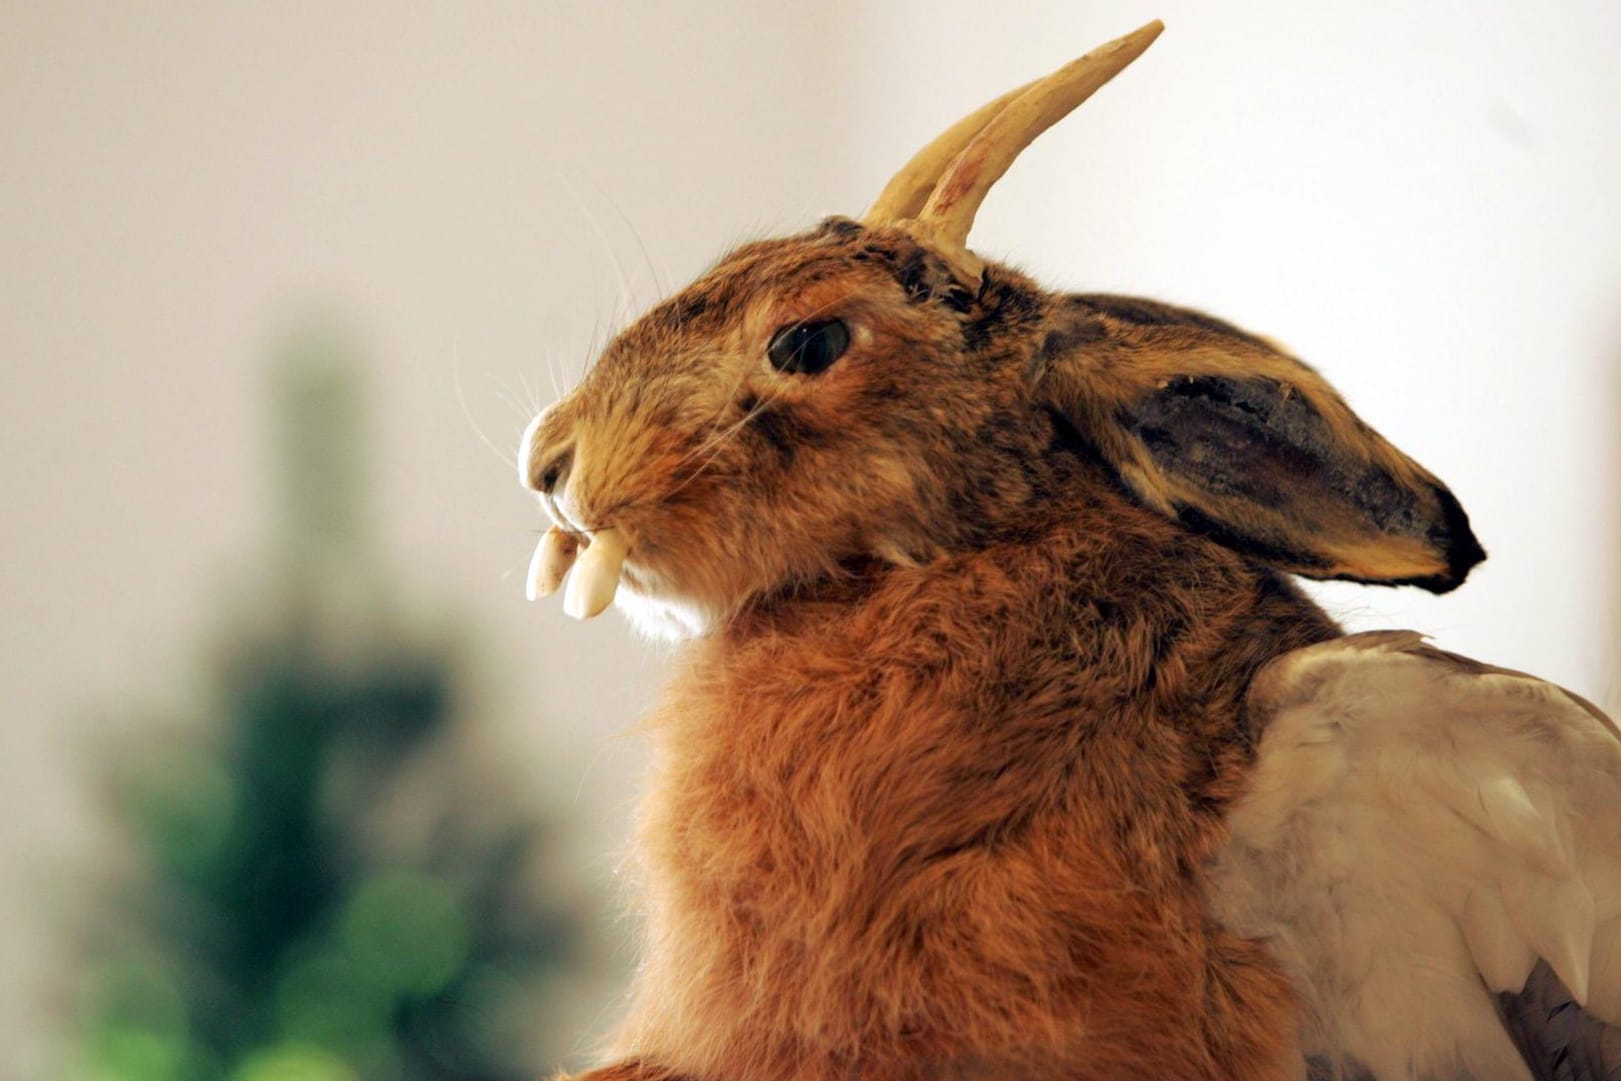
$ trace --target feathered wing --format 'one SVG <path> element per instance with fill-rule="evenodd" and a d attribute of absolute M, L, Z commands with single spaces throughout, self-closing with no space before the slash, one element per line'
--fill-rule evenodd
<path fill-rule="evenodd" d="M 1598 709 L 1549 683 L 1439 651 L 1409 631 L 1355 635 L 1288 654 L 1262 669 L 1249 695 L 1250 724 L 1260 737 L 1252 787 L 1230 812 L 1231 842 L 1215 866 L 1213 903 L 1234 930 L 1268 940 L 1300 987 L 1305 1011 L 1302 1049 L 1355 1077 L 1359 1067 L 1382 1081 L 1437 1079 L 1621 1078 L 1621 1002 L 1621 733 Z"/>

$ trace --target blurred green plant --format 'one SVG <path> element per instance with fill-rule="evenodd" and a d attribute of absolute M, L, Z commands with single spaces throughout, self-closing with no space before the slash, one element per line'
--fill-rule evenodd
<path fill-rule="evenodd" d="M 97 1081 L 332 1081 L 526 1078 L 563 1055 L 542 1041 L 545 991 L 580 965 L 581 922 L 546 890 L 549 831 L 483 775 L 471 775 L 451 736 L 462 669 L 451 646 L 406 633 L 389 614 L 394 585 L 369 540 L 354 366 L 334 334 L 310 331 L 291 340 L 277 357 L 272 385 L 279 502 L 274 542 L 244 624 L 222 635 L 212 650 L 213 717 L 193 728 L 120 746 L 109 762 L 110 791 L 137 858 L 100 911 L 91 949 L 71 1076 Z"/>

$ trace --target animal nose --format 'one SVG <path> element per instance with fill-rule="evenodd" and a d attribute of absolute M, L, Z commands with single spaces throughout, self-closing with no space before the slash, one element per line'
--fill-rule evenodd
<path fill-rule="evenodd" d="M 566 447 L 545 457 L 540 457 L 533 470 L 529 483 L 534 490 L 542 494 L 550 496 L 555 495 L 558 489 L 565 484 L 573 459 L 573 447 Z"/>
<path fill-rule="evenodd" d="M 565 484 L 574 458 L 574 440 L 570 432 L 545 432 L 545 422 L 551 409 L 543 411 L 532 420 L 522 436 L 518 458 L 520 484 L 541 495 L 551 496 Z"/>
<path fill-rule="evenodd" d="M 572 443 L 560 446 L 546 446 L 536 442 L 530 444 L 521 480 L 525 487 L 544 496 L 552 496 L 565 486 L 574 458 L 574 448 Z"/>

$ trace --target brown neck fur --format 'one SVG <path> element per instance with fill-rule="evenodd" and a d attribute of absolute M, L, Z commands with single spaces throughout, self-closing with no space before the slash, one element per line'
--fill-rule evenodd
<path fill-rule="evenodd" d="M 1221 839 L 1220 811 L 1240 788 L 1249 751 L 1240 698 L 1255 669 L 1275 654 L 1335 635 L 1337 629 L 1285 579 L 1170 525 L 1102 484 L 1081 484 L 1066 514 L 1046 507 L 1040 532 L 907 569 L 871 563 L 834 582 L 756 603 L 693 651 L 658 717 L 659 768 L 642 831 L 654 937 L 627 1041 L 675 1071 L 720 1078 L 999 1076 L 1130 1077 L 1149 1063 L 1186 1062 L 1185 1077 L 1278 1077 L 1293 1008 L 1284 985 L 1256 947 L 1216 928 L 1199 908 L 1201 865 Z"/>

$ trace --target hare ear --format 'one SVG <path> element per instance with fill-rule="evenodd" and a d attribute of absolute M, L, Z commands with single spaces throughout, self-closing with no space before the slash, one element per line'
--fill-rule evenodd
<path fill-rule="evenodd" d="M 1035 363 L 1037 398 L 1060 414 L 1097 450 L 1137 498 L 1175 520 L 1262 562 L 1305 576 L 1415 585 L 1440 593 L 1456 587 L 1484 555 L 1456 498 L 1441 482 L 1362 422 L 1318 373 L 1264 341 L 1206 315 L 1145 301 L 1103 296 L 1074 296 L 1058 304 Z"/>

